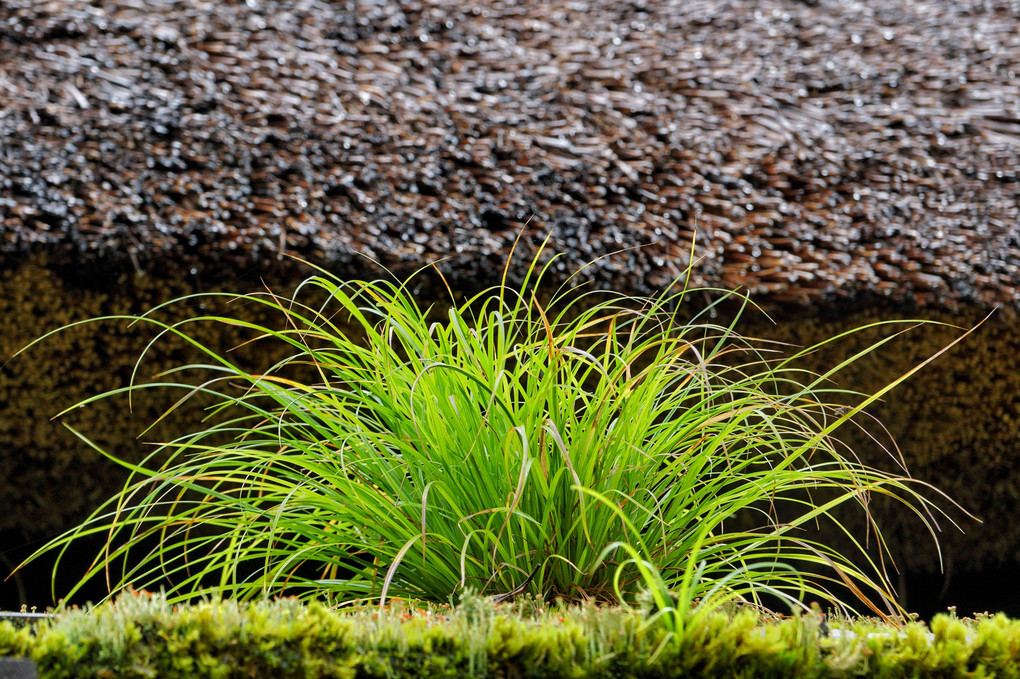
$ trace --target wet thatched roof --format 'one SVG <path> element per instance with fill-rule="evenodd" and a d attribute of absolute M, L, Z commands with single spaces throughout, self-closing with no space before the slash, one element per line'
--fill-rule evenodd
<path fill-rule="evenodd" d="M 590 275 L 621 288 L 646 292 L 679 275 L 687 264 L 691 237 L 698 230 L 697 283 L 747 287 L 767 301 L 813 304 L 875 296 L 932 306 L 1020 304 L 1020 6 L 1015 1 L 679 0 L 656 2 L 493 1 L 159 0 L 5 0 L 0 9 L 0 250 L 8 261 L 36 248 L 52 251 L 68 261 L 174 261 L 197 269 L 275 259 L 282 250 L 338 267 L 363 252 L 398 270 L 452 254 L 446 270 L 470 285 L 491 282 L 523 223 L 554 234 L 554 249 L 569 252 L 566 269 L 623 246 L 652 245 L 599 263 Z"/>

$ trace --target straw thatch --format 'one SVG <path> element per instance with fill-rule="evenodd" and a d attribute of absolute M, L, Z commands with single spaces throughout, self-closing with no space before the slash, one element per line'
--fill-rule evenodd
<path fill-rule="evenodd" d="M 663 286 L 686 267 L 693 233 L 699 232 L 695 283 L 748 288 L 764 302 L 818 304 L 853 298 L 941 306 L 1006 304 L 1020 302 L 1020 178 L 1020 10 L 1012 0 L 899 2 L 682 0 L 667 2 L 467 2 L 122 0 L 111 2 L 7 0 L 0 9 L 0 248 L 9 260 L 35 248 L 58 253 L 68 263 L 116 261 L 141 268 L 168 260 L 199 271 L 235 269 L 290 253 L 342 269 L 364 253 L 399 271 L 448 255 L 447 273 L 465 286 L 490 283 L 523 224 L 554 233 L 554 248 L 568 252 L 564 273 L 599 255 L 636 244 L 648 247 L 602 261 L 588 273 L 600 282 L 641 292 Z"/>

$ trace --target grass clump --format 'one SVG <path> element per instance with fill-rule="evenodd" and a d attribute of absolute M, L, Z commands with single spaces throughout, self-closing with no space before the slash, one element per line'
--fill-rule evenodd
<path fill-rule="evenodd" d="M 223 315 L 197 315 L 175 323 L 159 321 L 156 310 L 130 319 L 184 340 L 206 358 L 164 374 L 156 384 L 136 383 L 78 404 L 149 388 L 183 390 L 172 410 L 197 393 L 214 398 L 206 428 L 163 444 L 141 465 L 117 460 L 132 471 L 126 487 L 82 525 L 43 548 L 60 551 L 82 536 L 104 535 L 106 544 L 78 584 L 105 575 L 112 592 L 133 586 L 164 588 L 172 601 L 214 594 L 244 600 L 283 593 L 340 604 L 400 598 L 448 602 L 469 588 L 499 600 L 520 593 L 567 600 L 628 601 L 641 590 L 649 592 L 653 614 L 680 628 L 695 610 L 711 610 L 728 601 L 761 602 L 764 594 L 844 602 L 843 590 L 877 613 L 896 612 L 882 568 L 855 539 L 858 554 L 844 555 L 815 539 L 813 527 L 847 504 L 866 512 L 872 494 L 889 495 L 931 527 L 934 508 L 908 476 L 863 466 L 831 434 L 907 375 L 849 407 L 836 407 L 831 378 L 865 351 L 820 376 L 801 372 L 792 358 L 769 359 L 728 325 L 715 325 L 704 313 L 684 322 L 678 314 L 688 290 L 681 284 L 650 300 L 565 290 L 542 302 L 544 268 L 535 260 L 520 290 L 502 285 L 473 297 L 436 319 L 403 285 L 385 280 L 341 282 L 325 274 L 309 278 L 288 298 L 268 292 L 238 298 L 278 312 L 283 325 L 276 329 Z M 252 331 L 254 342 L 283 343 L 290 356 L 255 373 L 201 343 L 193 329 L 201 323 L 228 324 Z"/>

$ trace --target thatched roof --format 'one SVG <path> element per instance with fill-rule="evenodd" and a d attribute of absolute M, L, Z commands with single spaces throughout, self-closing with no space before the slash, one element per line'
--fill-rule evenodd
<path fill-rule="evenodd" d="M 0 250 L 8 260 L 40 248 L 69 261 L 176 262 L 198 270 L 275 259 L 281 250 L 341 268 L 360 252 L 399 270 L 453 254 L 445 270 L 471 285 L 492 281 L 522 224 L 554 233 L 553 248 L 567 252 L 566 269 L 621 247 L 652 245 L 599 263 L 590 274 L 619 288 L 648 291 L 679 275 L 687 264 L 692 233 L 698 231 L 697 283 L 749 288 L 764 301 L 816 304 L 874 297 L 933 306 L 1020 304 L 1020 17 L 1013 0 L 895 0 L 596 2 L 250 0 L 246 2 L 5 0 L 0 14 Z"/>

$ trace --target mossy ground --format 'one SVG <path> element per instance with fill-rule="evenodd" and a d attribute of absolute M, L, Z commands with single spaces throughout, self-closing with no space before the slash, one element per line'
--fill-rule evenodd
<path fill-rule="evenodd" d="M 1020 677 L 1020 623 L 1000 615 L 971 620 L 942 615 L 928 627 L 915 622 L 891 626 L 865 620 L 833 620 L 826 624 L 813 613 L 782 619 L 764 618 L 752 610 L 737 609 L 710 614 L 673 636 L 644 610 L 593 606 L 563 607 L 530 600 L 521 605 L 494 604 L 488 599 L 470 598 L 454 608 L 393 602 L 390 606 L 335 611 L 318 604 L 303 605 L 294 600 L 241 604 L 222 602 L 170 608 L 158 595 L 129 594 L 89 611 L 68 611 L 31 629 L 0 621 L 0 656 L 30 656 L 45 677 L 236 677 L 578 677 L 896 677 Z"/>

